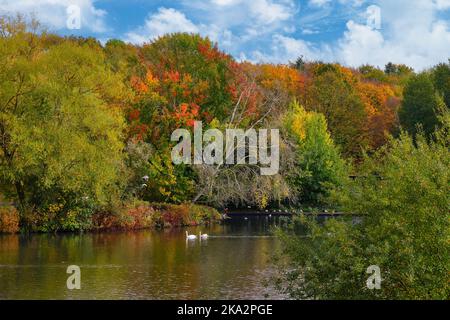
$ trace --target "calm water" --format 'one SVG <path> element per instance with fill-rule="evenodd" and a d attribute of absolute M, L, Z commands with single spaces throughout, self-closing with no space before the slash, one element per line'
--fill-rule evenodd
<path fill-rule="evenodd" d="M 273 288 L 264 284 L 275 271 L 270 261 L 272 253 L 278 248 L 277 240 L 270 235 L 270 226 L 284 222 L 274 218 L 261 217 L 248 219 L 235 218 L 224 224 L 207 227 L 157 231 L 147 231 L 127 233 L 71 234 L 19 236 L 0 236 L 0 299 L 267 299 L 279 299 L 284 298 Z M 68 290 L 66 286 L 67 275 L 66 269 L 68 265 L 78 265 L 81 269 L 81 290 Z M 210 235 L 208 241 L 185 241 L 185 230 L 197 234 L 201 231 Z"/>

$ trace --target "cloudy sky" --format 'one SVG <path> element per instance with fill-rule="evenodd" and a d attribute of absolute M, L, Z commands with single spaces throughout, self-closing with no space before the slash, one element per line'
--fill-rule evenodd
<path fill-rule="evenodd" d="M 20 12 L 27 14 L 33 13 L 51 30 L 64 35 L 72 34 L 94 36 L 103 41 L 114 37 L 133 43 L 147 42 L 164 33 L 182 31 L 200 33 L 219 43 L 220 48 L 234 55 L 237 59 L 258 62 L 286 63 L 301 55 L 310 60 L 337 61 L 350 66 L 356 66 L 367 63 L 383 66 L 389 61 L 408 64 L 417 69 L 423 69 L 450 58 L 450 0 L 222 0 L 181 0 L 177 1 L 147 0 L 0 0 L 0 14 Z M 67 8 L 72 5 L 79 6 L 81 15 L 81 30 L 71 30 L 67 28 Z"/>

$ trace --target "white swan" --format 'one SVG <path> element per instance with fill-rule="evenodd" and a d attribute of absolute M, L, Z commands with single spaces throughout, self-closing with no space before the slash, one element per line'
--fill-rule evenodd
<path fill-rule="evenodd" d="M 208 239 L 209 235 L 208 237 L 208 234 L 202 234 L 200 230 L 199 235 L 199 236 L 201 240 L 205 240 Z"/>
<path fill-rule="evenodd" d="M 197 236 L 195 235 L 190 235 L 189 236 L 188 231 L 186 231 L 186 239 L 189 240 L 196 240 L 197 238 Z"/>

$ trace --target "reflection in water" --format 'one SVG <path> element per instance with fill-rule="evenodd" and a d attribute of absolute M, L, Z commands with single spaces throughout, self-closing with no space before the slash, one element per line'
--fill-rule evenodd
<path fill-rule="evenodd" d="M 17 236 L 0 236 L 0 299 L 263 299 L 268 298 L 275 299 L 284 298 L 273 289 L 264 285 L 271 275 L 270 257 L 277 247 L 277 241 L 270 233 L 270 226 L 275 223 L 283 223 L 276 218 L 259 217 L 249 219 L 235 218 L 222 225 L 215 225 L 209 227 L 126 233 L 73 234 Z M 67 265 L 79 265 L 81 269 L 81 290 L 68 290 L 66 286 L 67 276 L 66 271 Z M 185 230 L 191 234 L 208 233 L 210 237 L 206 240 L 186 241 Z"/>

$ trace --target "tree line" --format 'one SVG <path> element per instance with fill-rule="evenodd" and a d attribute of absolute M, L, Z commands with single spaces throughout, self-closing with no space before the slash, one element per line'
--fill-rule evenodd
<path fill-rule="evenodd" d="M 112 208 L 136 201 L 173 204 L 198 203 L 220 208 L 228 206 L 251 206 L 257 208 L 288 206 L 318 206 L 325 203 L 333 187 L 344 185 L 350 174 L 357 174 L 365 155 L 373 155 L 388 143 L 391 136 L 399 136 L 402 128 L 414 136 L 420 130 L 429 138 L 440 124 L 439 116 L 447 110 L 450 102 L 450 63 L 443 63 L 420 74 L 403 65 L 388 64 L 384 70 L 368 65 L 355 69 L 332 63 L 298 60 L 284 65 L 258 64 L 237 61 L 208 39 L 196 34 L 179 33 L 164 35 L 141 46 L 132 45 L 119 40 L 110 40 L 103 45 L 94 38 L 64 37 L 46 31 L 35 21 L 28 22 L 22 18 L 1 17 L 0 22 L 0 194 L 13 202 L 20 215 L 21 225 L 52 224 L 58 221 L 52 228 L 73 230 L 88 229 L 96 212 L 114 211 Z M 281 166 L 279 174 L 272 176 L 259 176 L 251 165 L 225 166 L 219 169 L 210 166 L 173 165 L 171 158 L 171 133 L 178 128 L 192 128 L 194 121 L 202 121 L 207 128 L 279 128 L 281 132 Z"/>

